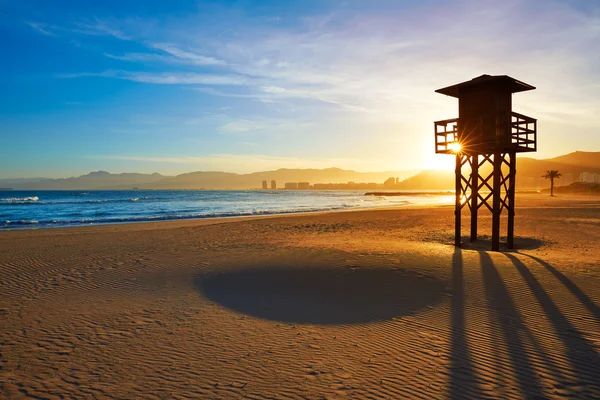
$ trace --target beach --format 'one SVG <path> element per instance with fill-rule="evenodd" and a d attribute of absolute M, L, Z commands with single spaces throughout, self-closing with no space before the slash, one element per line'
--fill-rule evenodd
<path fill-rule="evenodd" d="M 251 398 L 391 398 L 515 399 L 524 398 L 600 399 L 600 197 L 516 195 L 515 250 L 490 253 L 491 214 L 480 210 L 481 241 L 454 248 L 454 206 L 424 206 L 250 217 L 172 221 L 0 232 L 0 398 L 201 398 L 214 399 Z M 465 212 L 463 219 L 465 241 L 469 219 Z M 502 231 L 507 227 L 504 213 Z"/>

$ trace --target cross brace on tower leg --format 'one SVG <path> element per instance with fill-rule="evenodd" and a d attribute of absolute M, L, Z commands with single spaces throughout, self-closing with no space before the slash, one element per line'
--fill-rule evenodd
<path fill-rule="evenodd" d="M 469 208 L 471 216 L 470 242 L 476 241 L 478 237 L 478 209 L 484 206 L 492 213 L 492 250 L 497 251 L 500 245 L 500 217 L 503 210 L 507 209 L 508 225 L 506 234 L 508 248 L 514 248 L 514 220 L 515 214 L 514 203 L 516 168 L 516 153 L 511 152 L 507 153 L 482 154 L 470 155 L 460 153 L 456 155 L 456 172 L 455 227 L 455 245 L 460 247 L 462 238 L 461 231 L 461 216 L 463 208 Z"/>

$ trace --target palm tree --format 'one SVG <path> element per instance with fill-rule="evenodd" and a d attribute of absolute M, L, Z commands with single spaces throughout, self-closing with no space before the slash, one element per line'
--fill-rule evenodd
<path fill-rule="evenodd" d="M 547 170 L 545 174 L 542 177 L 546 179 L 550 179 L 551 183 L 551 196 L 554 196 L 553 192 L 554 188 L 554 179 L 558 179 L 563 175 L 557 170 Z"/>

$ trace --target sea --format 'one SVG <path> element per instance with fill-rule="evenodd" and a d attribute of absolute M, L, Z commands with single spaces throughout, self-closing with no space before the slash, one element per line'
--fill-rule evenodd
<path fill-rule="evenodd" d="M 107 191 L 0 191 L 0 230 L 63 227 L 172 220 L 280 214 L 402 206 L 436 204 L 452 204 L 454 197 L 450 194 L 407 193 L 400 196 L 394 196 L 383 194 L 366 196 L 364 191 L 315 191 L 281 190 L 225 191 L 156 191 L 134 190 Z"/>

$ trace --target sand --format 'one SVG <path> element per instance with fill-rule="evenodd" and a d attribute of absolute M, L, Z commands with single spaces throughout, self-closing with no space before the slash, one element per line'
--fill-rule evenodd
<path fill-rule="evenodd" d="M 489 239 L 462 249 L 453 247 L 453 207 L 407 208 L 270 217 L 152 223 L 77 228 L 0 232 L 0 397 L 11 398 L 342 398 L 499 398 L 600 398 L 600 198 L 547 196 L 518 196 L 516 227 L 518 250 L 491 253 Z M 481 222 L 480 232 L 490 234 L 489 217 Z"/>

